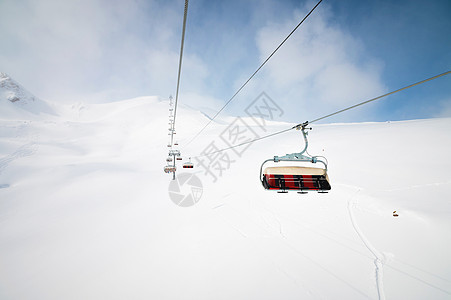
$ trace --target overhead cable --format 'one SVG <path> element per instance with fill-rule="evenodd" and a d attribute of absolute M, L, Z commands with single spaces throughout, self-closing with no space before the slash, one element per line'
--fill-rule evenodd
<path fill-rule="evenodd" d="M 182 36 L 181 42 L 180 53 L 178 71 L 177 86 L 176 91 L 176 95 L 174 107 L 174 113 L 172 125 L 171 143 L 171 147 L 173 144 L 173 137 L 175 129 L 177 108 L 179 92 L 180 80 L 181 74 L 181 70 L 183 54 L 184 44 L 184 40 L 186 28 L 187 13 L 188 5 L 188 1 L 190 0 L 185 0 L 184 15 L 183 19 Z"/>
<path fill-rule="evenodd" d="M 296 125 L 290 128 L 285 129 L 265 136 L 248 141 L 222 149 L 206 154 L 195 156 L 192 158 L 198 158 L 218 153 L 249 144 L 260 140 L 274 136 L 296 129 L 307 126 L 307 125 L 330 117 L 355 108 L 361 106 L 388 96 L 407 89 L 441 77 L 450 74 L 451 70 L 440 74 L 423 80 L 415 83 L 379 96 L 359 103 L 338 111 L 310 121 L 303 122 Z"/>
<path fill-rule="evenodd" d="M 188 145 L 198 137 L 210 124 L 224 109 L 238 94 L 248 83 L 260 70 L 269 60 L 279 49 L 290 37 L 300 26 L 310 15 L 317 7 L 322 1 L 323 0 L 320 0 L 309 12 L 296 26 L 288 35 L 266 59 L 258 68 L 240 87 L 235 93 L 225 104 L 207 123 L 186 145 Z"/>
<path fill-rule="evenodd" d="M 344 109 L 338 111 L 319 118 L 313 120 L 308 122 L 309 123 L 313 123 L 332 116 L 343 112 L 357 107 L 374 101 L 379 100 L 379 99 L 396 93 L 401 91 L 421 84 L 435 79 L 449 74 L 451 73 L 451 71 L 448 71 L 429 78 L 404 87 L 385 94 L 368 100 L 362 102 Z"/>

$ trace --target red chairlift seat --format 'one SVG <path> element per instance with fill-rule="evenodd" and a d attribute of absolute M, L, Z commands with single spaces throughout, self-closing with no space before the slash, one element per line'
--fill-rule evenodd
<path fill-rule="evenodd" d="M 189 162 L 187 162 L 183 164 L 183 168 L 193 168 L 194 167 L 193 163 Z"/>
<path fill-rule="evenodd" d="M 164 168 L 164 172 L 167 173 L 175 172 L 176 171 L 176 167 L 174 166 L 165 166 Z"/>
<path fill-rule="evenodd" d="M 281 166 L 279 167 L 267 167 L 263 172 L 262 183 L 265 189 L 272 190 L 280 190 L 284 191 L 289 190 L 300 190 L 298 191 L 310 190 L 323 192 L 331 189 L 326 169 L 312 167 L 290 166 Z"/>

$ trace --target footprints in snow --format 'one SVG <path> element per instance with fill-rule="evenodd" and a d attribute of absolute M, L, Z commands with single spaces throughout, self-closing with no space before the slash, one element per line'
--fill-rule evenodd
<path fill-rule="evenodd" d="M 0 160 L 0 175 L 8 165 L 15 160 L 19 158 L 29 156 L 33 154 L 37 151 L 38 146 L 33 142 L 26 144 L 21 146 L 21 147 L 11 154 L 1 159 Z"/>
<path fill-rule="evenodd" d="M 10 154 L 9 154 L 2 158 L 0 158 L 0 174 L 14 161 L 20 158 L 30 156 L 37 152 L 38 146 L 37 141 L 39 137 L 39 134 L 31 132 L 29 127 L 31 122 L 21 122 L 19 125 L 10 127 L 7 126 L 2 128 L 8 131 L 9 134 L 13 129 L 13 134 L 16 139 L 22 139 L 28 142 L 19 147 L 17 150 Z M 0 184 L 0 189 L 10 188 L 10 184 Z"/>

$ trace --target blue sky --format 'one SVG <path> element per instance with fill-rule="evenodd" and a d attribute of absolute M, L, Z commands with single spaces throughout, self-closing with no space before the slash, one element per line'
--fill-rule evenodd
<path fill-rule="evenodd" d="M 8 73 L 38 97 L 56 102 L 106 102 L 146 95 L 168 96 L 175 93 L 184 1 L 143 1 L 72 0 L 64 1 L 38 0 L 1 0 L 0 5 L 0 71 Z M 244 110 L 261 92 L 265 92 L 285 110 L 283 120 L 293 122 L 309 120 L 451 69 L 451 2 L 447 0 L 417 1 L 356 0 L 344 1 L 325 0 L 225 111 L 232 115 L 244 115 Z M 222 1 L 191 0 L 189 4 L 185 48 L 180 91 L 180 102 L 202 110 L 217 111 L 316 3 L 312 1 L 278 1 L 274 0 Z M 333 118 L 326 122 L 357 121 L 379 121 L 451 116 L 451 74 L 437 80 Z"/>

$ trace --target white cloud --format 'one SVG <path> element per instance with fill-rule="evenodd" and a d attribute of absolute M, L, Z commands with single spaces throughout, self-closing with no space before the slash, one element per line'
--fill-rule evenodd
<path fill-rule="evenodd" d="M 451 98 L 442 101 L 439 105 L 440 108 L 438 113 L 434 116 L 437 117 L 450 118 L 451 116 Z"/>
<path fill-rule="evenodd" d="M 61 1 L 51 0 L 5 0 L 0 3 L 0 71 L 8 73 L 39 97 L 51 100 L 82 101 L 110 101 L 145 95 L 175 96 L 179 54 L 183 1 L 138 0 L 134 1 L 82 0 Z M 379 95 L 384 89 L 380 79 L 382 67 L 378 61 L 366 55 L 363 44 L 333 23 L 333 18 L 326 3 L 322 3 L 317 9 L 241 93 L 230 106 L 229 113 L 237 114 L 264 90 L 275 100 L 283 103 L 289 121 L 297 120 L 299 115 L 309 117 L 359 101 Z M 227 13 L 235 13 L 232 19 L 221 10 L 212 13 L 189 10 L 180 92 L 187 97 L 185 103 L 196 107 L 217 107 L 219 103 L 225 103 L 258 66 L 257 56 L 262 62 L 314 4 L 309 4 L 302 10 L 292 11 L 292 4 L 267 0 L 246 4 L 232 1 L 223 4 Z M 190 9 L 203 8 L 203 3 L 190 3 Z M 236 6 L 248 11 L 236 12 Z M 198 103 L 201 98 L 207 103 Z"/>
<path fill-rule="evenodd" d="M 53 100 L 89 97 L 100 92 L 106 97 L 118 99 L 117 95 L 128 97 L 140 95 L 149 87 L 147 94 L 162 91 L 158 88 L 153 92 L 150 87 L 167 87 L 162 81 L 167 80 L 168 76 L 160 76 L 168 70 L 173 70 L 176 78 L 178 49 L 177 43 L 180 38 L 176 35 L 182 10 L 178 11 L 166 4 L 153 1 L 135 1 L 77 0 L 73 1 L 31 0 L 29 1 L 4 1 L 0 6 L 0 33 L 3 41 L 0 47 L 0 68 L 22 83 L 39 96 Z M 104 91 L 111 91 L 110 95 Z"/>
<path fill-rule="evenodd" d="M 381 78 L 382 64 L 375 59 L 366 55 L 364 47 L 358 40 L 333 23 L 333 17 L 328 9 L 327 4 L 321 4 L 269 61 L 262 73 L 261 80 L 265 83 L 259 86 L 289 109 L 289 117 L 300 115 L 307 117 L 325 114 L 344 107 L 379 95 L 385 91 Z M 257 43 L 261 54 L 259 59 L 264 60 L 303 17 L 313 5 L 309 3 L 304 10 L 294 12 L 290 18 L 282 23 L 271 23 L 261 29 L 257 36 Z"/>

